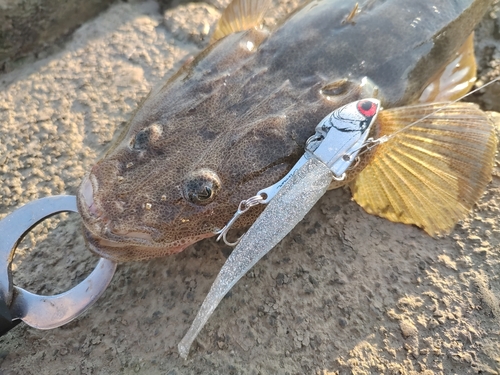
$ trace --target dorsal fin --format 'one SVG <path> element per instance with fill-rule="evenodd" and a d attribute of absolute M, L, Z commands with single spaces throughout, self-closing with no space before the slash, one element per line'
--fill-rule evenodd
<path fill-rule="evenodd" d="M 271 3 L 271 0 L 233 0 L 224 11 L 220 19 L 219 20 L 211 40 L 212 43 L 230 34 L 241 31 L 247 30 L 253 27 L 258 26 L 262 23 L 265 13 Z"/>
<path fill-rule="evenodd" d="M 476 81 L 476 64 L 474 52 L 474 33 L 471 34 L 457 51 L 454 58 L 444 66 L 431 78 L 421 96 L 418 102 L 425 103 L 448 101 L 453 101 L 468 93 Z"/>
<path fill-rule="evenodd" d="M 355 24 L 354 20 L 355 16 L 359 13 L 360 9 L 359 8 L 359 3 L 355 3 L 354 7 L 344 20 L 343 19 L 342 24 L 351 23 L 351 24 Z"/>
<path fill-rule="evenodd" d="M 459 102 L 451 104 L 417 124 L 403 131 L 377 147 L 372 160 L 350 185 L 354 200 L 368 212 L 388 219 L 395 222 L 417 225 L 433 236 L 450 232 L 457 221 L 463 219 L 483 193 L 486 185 L 491 179 L 497 142 L 492 119 L 472 103 Z M 437 109 L 443 107 L 445 103 L 432 103 L 385 110 L 379 113 L 380 136 L 392 134 Z"/>

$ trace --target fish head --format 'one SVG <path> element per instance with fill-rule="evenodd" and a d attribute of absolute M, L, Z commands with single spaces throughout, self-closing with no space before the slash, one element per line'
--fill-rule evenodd
<path fill-rule="evenodd" d="M 117 261 L 141 260 L 180 252 L 191 244 L 213 235 L 229 221 L 236 211 L 240 202 L 283 177 L 304 152 L 296 142 L 282 142 L 291 137 L 286 127 L 282 126 L 283 119 L 273 116 L 260 119 L 250 126 L 240 127 L 234 126 L 224 132 L 212 131 L 212 123 L 217 122 L 222 129 L 227 121 L 235 121 L 226 115 L 201 120 L 196 116 L 188 116 L 181 119 L 150 119 L 143 107 L 132 121 L 128 132 L 114 149 L 94 166 L 84 179 L 78 193 L 78 205 L 84 223 L 86 240 L 90 249 L 100 256 Z M 238 220 L 234 228 L 248 227 L 264 208 L 254 207 Z M 302 137 L 302 145 L 314 128 Z"/>
<path fill-rule="evenodd" d="M 299 86 L 291 84 L 289 79 L 268 72 L 267 64 L 256 62 L 255 54 L 242 47 L 250 38 L 255 46 L 264 38 L 259 31 L 251 30 L 242 34 L 231 35 L 214 44 L 168 80 L 165 85 L 154 90 L 139 107 L 126 129 L 105 157 L 95 164 L 84 179 L 78 193 L 79 211 L 83 219 L 86 240 L 91 251 L 103 257 L 117 261 L 133 261 L 173 254 L 202 239 L 213 236 L 231 220 L 241 201 L 282 179 L 303 154 L 306 142 L 321 119 L 335 108 L 357 99 L 363 94 L 362 84 L 341 79 L 326 85 L 324 80 L 315 76 Z M 263 204 L 250 209 L 231 226 L 236 229 L 250 226 L 263 210 Z"/>

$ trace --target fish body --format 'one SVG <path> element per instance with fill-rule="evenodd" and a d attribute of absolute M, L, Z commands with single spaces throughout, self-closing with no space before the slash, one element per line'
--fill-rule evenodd
<path fill-rule="evenodd" d="M 342 105 L 366 97 L 377 97 L 385 109 L 415 103 L 433 78 L 463 44 L 491 4 L 492 0 L 369 1 L 352 17 L 356 1 L 334 0 L 314 0 L 308 2 L 277 25 L 273 30 L 253 28 L 228 35 L 212 44 L 170 78 L 164 86 L 152 91 L 135 113 L 127 128 L 111 151 L 95 165 L 82 183 L 79 193 L 79 209 L 84 221 L 86 236 L 90 249 L 102 256 L 119 261 L 138 260 L 175 253 L 203 238 L 209 237 L 228 222 L 240 202 L 282 178 L 302 155 L 305 143 L 323 117 Z M 232 227 L 242 227 L 251 224 L 262 210 L 253 208 Z"/>

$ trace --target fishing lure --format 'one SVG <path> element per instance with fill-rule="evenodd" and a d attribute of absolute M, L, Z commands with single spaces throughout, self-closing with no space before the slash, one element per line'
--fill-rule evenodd
<path fill-rule="evenodd" d="M 344 180 L 346 176 L 345 172 L 352 164 L 367 142 L 372 127 L 381 108 L 380 103 L 377 99 L 370 98 L 350 103 L 334 111 L 323 119 L 316 128 L 315 134 L 308 139 L 304 154 L 285 177 L 275 184 L 258 192 L 257 195 L 241 203 L 239 209 L 231 221 L 220 231 L 219 236 L 225 238 L 227 231 L 243 211 L 241 206 L 249 207 L 248 201 L 269 204 L 242 239 L 222 268 L 191 327 L 179 345 L 179 353 L 183 358 L 187 358 L 190 346 L 222 298 L 247 271 L 295 227 L 326 191 L 332 180 Z"/>
<path fill-rule="evenodd" d="M 243 275 L 294 228 L 327 190 L 333 180 L 344 180 L 349 169 L 360 153 L 387 143 L 397 143 L 385 150 L 386 154 L 375 164 L 365 168 L 369 181 L 364 181 L 362 189 L 354 183 L 354 198 L 368 211 L 372 205 L 383 212 L 393 201 L 401 204 L 401 212 L 397 214 L 409 221 L 417 220 L 428 225 L 427 230 L 449 230 L 455 223 L 455 217 L 462 214 L 462 210 L 469 206 L 468 199 L 477 194 L 474 188 L 459 186 L 465 196 L 461 204 L 449 204 L 460 180 L 458 176 L 461 172 L 477 184 L 485 184 L 491 177 L 492 164 L 497 142 L 493 129 L 484 113 L 472 103 L 435 103 L 436 109 L 414 120 L 413 114 L 421 112 L 421 106 L 404 107 L 383 111 L 377 99 L 366 99 L 345 105 L 328 115 L 316 128 L 316 133 L 307 141 L 305 153 L 288 174 L 276 184 L 261 190 L 255 196 L 243 201 L 235 215 L 219 233 L 219 238 L 230 244 L 226 239 L 227 232 L 235 220 L 251 206 L 261 203 L 269 205 L 239 241 L 218 275 L 190 328 L 178 346 L 179 354 L 186 359 L 192 343 L 222 299 Z M 405 118 L 404 111 L 412 120 L 405 125 L 395 124 L 390 134 L 381 134 L 378 139 L 368 138 L 378 117 L 383 122 L 391 122 L 396 113 L 398 119 Z M 413 159 L 413 165 L 398 160 L 391 162 L 400 148 L 417 148 L 422 154 L 421 159 Z M 433 198 L 436 202 L 436 208 L 427 214 L 426 207 Z M 423 209 L 415 204 L 419 198 L 427 201 Z M 390 187 L 377 185 L 383 180 L 393 182 Z M 380 179 L 377 175 L 391 174 L 398 177 Z M 373 194 L 373 188 L 378 189 L 378 194 Z M 429 137 L 433 129 L 435 138 Z M 455 122 L 448 121 L 450 116 Z"/>
<path fill-rule="evenodd" d="M 305 153 L 286 175 L 279 181 L 271 186 L 261 190 L 254 196 L 241 202 L 236 213 L 225 227 L 215 233 L 219 235 L 217 240 L 223 239 L 226 244 L 233 246 L 238 244 L 229 242 L 226 237 L 229 230 L 239 217 L 250 208 L 258 204 L 268 204 L 284 186 L 311 158 L 316 158 L 331 170 L 333 180 L 342 181 L 346 178 L 346 170 L 350 167 L 362 148 L 366 146 L 368 136 L 372 126 L 381 108 L 379 99 L 370 98 L 347 104 L 327 115 L 318 125 L 313 136 L 308 139 L 305 149 Z M 374 142 L 371 139 L 368 143 Z"/>

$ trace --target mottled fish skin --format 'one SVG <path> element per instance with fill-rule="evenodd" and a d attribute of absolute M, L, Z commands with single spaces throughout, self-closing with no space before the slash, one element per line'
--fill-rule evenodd
<path fill-rule="evenodd" d="M 305 142 L 321 119 L 335 108 L 363 97 L 377 95 L 385 109 L 415 102 L 433 76 L 464 42 L 491 4 L 493 0 L 400 0 L 372 1 L 350 22 L 344 22 L 356 4 L 357 0 L 311 0 L 279 24 L 274 30 L 254 29 L 229 35 L 213 44 L 177 73 L 162 87 L 153 91 L 136 112 L 120 140 L 108 154 L 94 166 L 83 182 L 79 194 L 79 209 L 84 221 L 87 241 L 91 250 L 104 257 L 119 261 L 140 260 L 179 252 L 192 243 L 210 236 L 231 218 L 239 202 L 282 178 L 303 153 Z M 234 227 L 243 227 L 252 223 L 261 210 L 253 207 Z M 360 84 L 365 75 L 379 90 L 375 91 Z"/>

